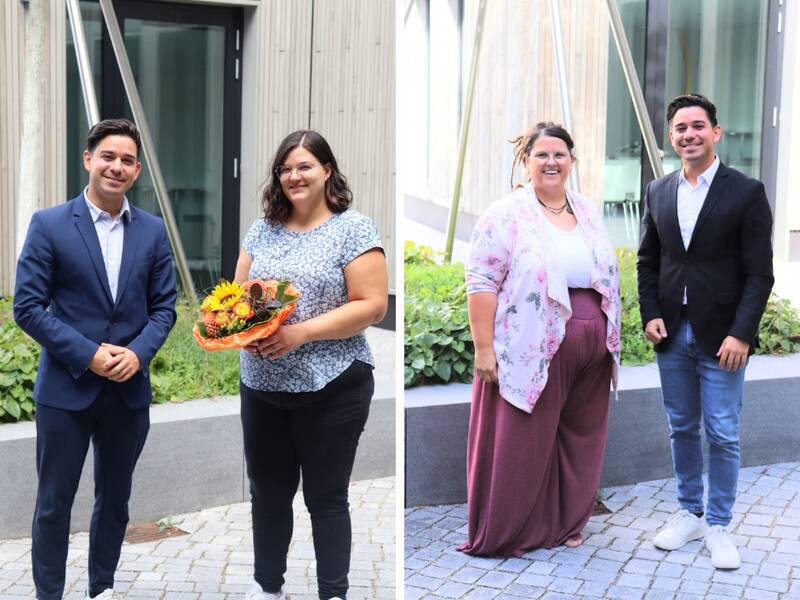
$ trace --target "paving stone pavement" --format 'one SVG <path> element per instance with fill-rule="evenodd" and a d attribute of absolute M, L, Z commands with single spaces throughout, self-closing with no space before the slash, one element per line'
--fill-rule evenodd
<path fill-rule="evenodd" d="M 674 478 L 602 490 L 605 503 L 613 513 L 592 517 L 584 530 L 584 544 L 576 549 L 561 548 L 532 550 L 520 558 L 498 559 L 471 557 L 455 551 L 456 545 L 466 540 L 466 505 L 419 507 L 405 510 L 405 600 L 461 598 L 496 600 L 598 598 L 625 600 L 720 600 L 735 599 L 770 600 L 800 600 L 800 462 L 742 469 L 731 529 L 744 561 L 740 569 L 729 571 L 714 570 L 702 540 L 691 542 L 678 551 L 667 552 L 656 549 L 651 541 L 657 530 L 677 509 Z"/>
<path fill-rule="evenodd" d="M 241 600 L 252 582 L 253 561 L 250 510 L 249 503 L 239 503 L 171 517 L 169 521 L 190 535 L 139 544 L 124 544 L 114 589 L 125 599 L 190 600 Z M 350 483 L 350 493 L 353 539 L 349 599 L 378 598 L 395 599 L 395 479 L 390 477 Z M 285 590 L 290 600 L 312 600 L 317 598 L 314 554 L 309 518 L 299 493 L 294 502 L 295 528 L 289 554 Z M 0 597 L 4 600 L 34 599 L 30 560 L 31 539 L 0 540 Z M 83 600 L 87 581 L 88 533 L 71 535 L 64 600 Z"/>

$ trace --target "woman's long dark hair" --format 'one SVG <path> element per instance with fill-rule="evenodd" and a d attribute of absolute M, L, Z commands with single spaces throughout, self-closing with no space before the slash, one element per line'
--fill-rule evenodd
<path fill-rule="evenodd" d="M 286 136 L 279 146 L 274 156 L 264 191 L 262 195 L 262 207 L 264 211 L 264 218 L 271 223 L 285 223 L 290 215 L 292 208 L 291 204 L 284 194 L 276 169 L 281 166 L 289 153 L 295 149 L 302 147 L 308 151 L 324 166 L 328 165 L 332 171 L 325 184 L 325 193 L 327 206 L 334 213 L 345 212 L 352 202 L 352 194 L 346 178 L 339 170 L 337 162 L 328 143 L 322 135 L 313 130 L 298 130 Z"/>
<path fill-rule="evenodd" d="M 554 137 L 564 141 L 573 160 L 577 160 L 574 153 L 574 142 L 570 135 L 564 127 L 551 121 L 537 123 L 531 128 L 508 142 L 513 143 L 514 153 L 514 160 L 511 171 L 511 188 L 514 189 L 514 172 L 518 164 L 522 164 L 530 154 L 537 139 L 541 137 Z"/>

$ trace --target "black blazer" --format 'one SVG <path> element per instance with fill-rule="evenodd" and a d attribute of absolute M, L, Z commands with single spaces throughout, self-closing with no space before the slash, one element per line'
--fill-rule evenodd
<path fill-rule="evenodd" d="M 668 338 L 655 346 L 656 352 L 668 348 L 679 320 L 684 287 L 687 291 L 688 315 L 699 347 L 715 356 L 725 336 L 731 335 L 750 343 L 750 354 L 754 351 L 760 321 L 774 281 L 772 265 L 772 215 L 762 183 L 720 163 L 699 215 L 688 249 L 684 248 L 677 215 L 677 192 L 680 170 L 651 182 L 646 188 L 637 265 L 640 309 L 643 326 L 655 318 L 663 318 Z"/>

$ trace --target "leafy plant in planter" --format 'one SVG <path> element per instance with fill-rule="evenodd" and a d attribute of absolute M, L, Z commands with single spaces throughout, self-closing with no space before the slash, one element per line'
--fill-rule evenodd
<path fill-rule="evenodd" d="M 464 277 L 464 267 L 461 263 L 441 264 L 439 254 L 428 247 L 406 242 L 404 255 L 405 271 L 405 388 L 432 383 L 468 382 L 472 380 L 474 349 L 468 323 Z M 620 289 L 622 301 L 621 332 L 622 345 L 621 360 L 623 365 L 639 365 L 655 362 L 655 355 L 652 345 L 644 335 L 639 309 L 636 267 L 636 255 L 635 251 L 619 249 L 617 253 L 620 273 Z M 800 317 L 787 300 L 772 294 L 760 325 L 758 354 L 780 354 L 800 352 Z"/>
<path fill-rule="evenodd" d="M 12 317 L 10 299 L 0 299 L 0 422 L 12 422 L 22 420 L 33 420 L 34 403 L 32 398 L 34 383 L 38 365 L 40 350 L 38 345 L 17 326 Z"/>
<path fill-rule="evenodd" d="M 472 378 L 474 351 L 467 314 L 463 264 L 457 263 L 442 265 L 437 262 L 436 255 L 430 248 L 406 242 L 405 249 L 405 291 L 404 382 L 406 387 L 434 383 L 469 382 Z"/>
<path fill-rule="evenodd" d="M 636 263 L 637 257 L 635 251 L 627 249 L 618 249 L 617 254 L 620 277 L 620 293 L 622 302 L 621 319 L 621 363 L 628 366 L 645 364 L 655 362 L 655 353 L 652 345 L 647 339 L 644 334 L 639 308 Z"/>
<path fill-rule="evenodd" d="M 800 318 L 787 299 L 781 299 L 773 293 L 770 297 L 759 327 L 759 345 L 756 349 L 756 354 L 771 354 L 776 355 L 800 352 Z"/>
<path fill-rule="evenodd" d="M 177 305 L 178 319 L 167 340 L 150 364 L 150 373 L 153 392 L 153 403 L 180 402 L 193 399 L 238 393 L 239 367 L 239 351 L 225 351 L 210 353 L 200 348 L 194 341 L 191 331 L 196 315 L 196 308 L 181 300 Z M 39 346 L 18 327 L 12 317 L 11 298 L 0 299 L 0 423 L 31 420 L 34 416 L 33 387 L 37 371 L 40 352 Z"/>

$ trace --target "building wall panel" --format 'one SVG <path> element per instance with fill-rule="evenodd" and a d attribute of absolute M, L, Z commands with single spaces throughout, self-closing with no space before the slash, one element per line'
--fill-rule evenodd
<path fill-rule="evenodd" d="M 311 25 L 313 0 L 274 0 L 253 11 L 246 14 L 243 73 L 242 156 L 241 217 L 241 238 L 255 219 L 262 214 L 259 198 L 262 184 L 266 181 L 273 155 L 281 140 L 290 132 L 308 126 L 311 50 Z"/>
<path fill-rule="evenodd" d="M 20 147 L 22 136 L 22 105 L 24 96 L 26 8 L 20 2 L 2 2 L 0 6 L 0 29 L 2 33 L 0 65 L 0 169 L 0 296 L 13 293 L 14 275 L 16 264 L 16 238 L 25 235 L 27 231 L 16 231 Z M 63 202 L 66 183 L 66 169 L 64 157 L 66 142 L 64 122 L 65 112 L 65 42 L 66 12 L 64 2 L 48 2 L 45 17 L 44 63 L 42 67 L 42 95 L 43 99 L 41 133 L 38 143 L 41 149 L 41 158 L 37 171 L 39 179 L 35 209 L 41 209 Z"/>
<path fill-rule="evenodd" d="M 507 0 L 488 4 L 479 64 L 466 164 L 462 189 L 461 210 L 474 215 L 480 214 L 488 205 L 510 189 L 512 155 L 509 140 L 539 121 L 548 120 L 563 123 L 548 0 Z M 608 33 L 604 3 L 587 3 L 576 0 L 564 0 L 560 2 L 563 43 L 573 122 L 571 133 L 575 142 L 582 192 L 599 202 L 602 197 L 605 131 L 597 122 L 605 116 Z M 468 3 L 464 26 L 465 54 L 471 55 L 477 8 L 476 1 Z M 527 181 L 527 176 L 518 170 L 514 181 Z"/>
<path fill-rule="evenodd" d="M 0 6 L 0 30 L 2 34 L 0 64 L 0 295 L 11 294 L 16 259 L 15 252 L 15 224 L 16 218 L 15 203 L 17 186 L 18 156 L 20 133 L 20 107 L 22 90 L 24 46 L 24 9 L 19 2 L 2 2 Z"/>
<path fill-rule="evenodd" d="M 354 207 L 375 220 L 384 245 L 390 271 L 390 281 L 394 283 L 395 241 L 395 200 L 394 27 L 394 3 L 390 0 L 376 0 L 366 3 L 356 0 L 315 0 L 311 81 L 310 125 L 321 132 L 332 146 L 342 171 L 348 178 L 354 197 Z"/>

